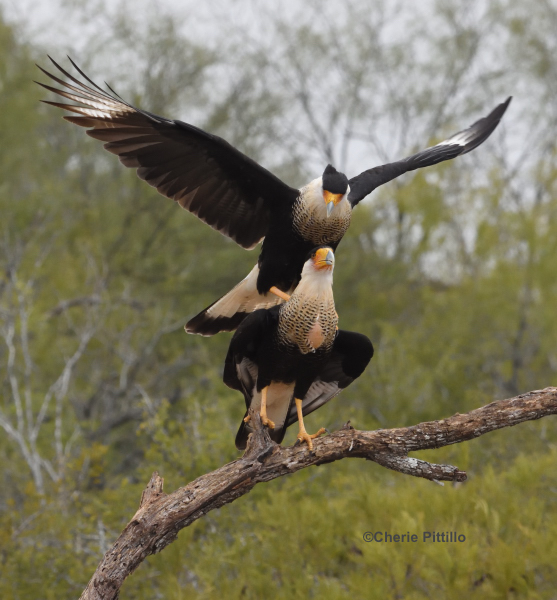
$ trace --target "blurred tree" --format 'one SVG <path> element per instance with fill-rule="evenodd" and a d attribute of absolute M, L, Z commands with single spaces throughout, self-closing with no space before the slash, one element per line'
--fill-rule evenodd
<path fill-rule="evenodd" d="M 296 186 L 317 175 L 328 160 L 350 173 L 402 156 L 467 124 L 512 93 L 516 97 L 499 131 L 474 153 L 387 185 L 355 213 L 353 225 L 337 253 L 335 293 L 342 326 L 364 332 L 373 339 L 377 352 L 365 376 L 309 420 L 334 429 L 349 418 L 359 428 L 405 425 L 469 409 L 497 398 L 555 383 L 557 174 L 555 166 L 557 130 L 555 2 L 508 0 L 418 4 L 352 1 L 343 3 L 311 1 L 284 9 L 234 2 L 228 11 L 251 10 L 253 26 L 238 28 L 233 18 L 213 20 L 214 36 L 194 35 L 194 18 L 182 24 L 161 6 L 142 17 L 128 6 L 72 3 L 72 11 L 83 18 L 77 61 L 140 106 L 212 129 Z M 228 335 L 207 339 L 185 336 L 181 326 L 188 318 L 243 277 L 256 259 L 154 192 L 49 107 L 40 106 L 34 61 L 44 64 L 45 51 L 26 38 L 25 27 L 0 21 L 0 456 L 2 464 L 0 494 L 0 593 L 3 598 L 71 598 L 80 592 L 104 549 L 134 510 L 142 485 L 156 467 L 170 489 L 235 457 L 233 436 L 243 411 L 241 398 L 224 387 L 220 379 Z M 199 523 L 136 574 L 122 595 L 136 598 L 299 597 L 320 594 L 328 598 L 413 597 L 552 597 L 557 581 L 548 557 L 555 556 L 554 432 L 548 420 L 437 453 L 434 459 L 457 463 L 473 475 L 469 484 L 444 489 L 378 471 L 365 464 L 340 464 L 273 483 Z M 364 530 L 412 530 L 463 530 L 468 541 L 462 546 L 371 547 L 360 540 Z M 49 51 L 60 58 L 62 41 L 56 39 Z"/>

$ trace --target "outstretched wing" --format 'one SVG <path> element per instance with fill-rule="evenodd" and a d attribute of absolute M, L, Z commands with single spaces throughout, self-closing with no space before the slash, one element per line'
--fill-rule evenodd
<path fill-rule="evenodd" d="M 251 249 L 267 234 L 273 206 L 294 202 L 299 192 L 292 188 L 221 138 L 178 120 L 170 120 L 136 108 L 119 98 L 104 91 L 86 76 L 70 58 L 71 63 L 90 85 L 78 80 L 50 59 L 58 70 L 73 83 L 61 79 L 39 67 L 46 75 L 66 89 L 59 89 L 37 82 L 44 88 L 70 100 L 76 104 L 44 101 L 80 116 L 64 116 L 70 122 L 89 129 L 86 134 L 105 142 L 104 147 L 117 156 L 126 167 L 135 168 L 140 178 L 221 233 L 229 237 L 244 248 Z"/>
<path fill-rule="evenodd" d="M 375 189 L 405 173 L 416 169 L 433 165 L 456 157 L 471 151 L 483 143 L 491 134 L 497 126 L 504 114 L 512 98 L 510 96 L 506 101 L 499 105 L 487 116 L 477 121 L 468 128 L 454 135 L 440 143 L 399 161 L 372 168 L 349 180 L 350 190 L 348 198 L 353 207 L 357 204 Z"/>
<path fill-rule="evenodd" d="M 343 330 L 339 330 L 334 342 L 332 353 L 303 399 L 302 410 L 304 416 L 309 414 L 333 398 L 362 374 L 373 356 L 374 350 L 371 341 L 363 334 Z M 298 420 L 296 408 L 294 405 L 290 410 L 287 421 L 287 427 L 294 423 Z"/>

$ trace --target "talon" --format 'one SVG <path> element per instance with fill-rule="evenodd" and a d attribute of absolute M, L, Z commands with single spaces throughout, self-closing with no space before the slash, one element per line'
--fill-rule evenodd
<path fill-rule="evenodd" d="M 274 429 L 275 427 L 275 426 L 274 422 L 265 416 L 265 417 L 262 416 L 261 418 L 263 425 L 267 426 L 271 429 Z"/>
<path fill-rule="evenodd" d="M 248 414 L 243 420 L 245 424 L 246 423 L 247 423 L 251 421 L 251 415 Z"/>
<path fill-rule="evenodd" d="M 327 431 L 323 428 L 320 428 L 317 433 L 311 435 L 306 432 L 303 420 L 303 412 L 302 407 L 303 403 L 302 399 L 295 398 L 295 402 L 296 406 L 299 424 L 299 432 L 297 437 L 297 441 L 301 443 L 306 442 L 310 451 L 313 451 L 313 446 L 312 439 L 314 439 Z"/>
<path fill-rule="evenodd" d="M 306 442 L 310 451 L 314 450 L 313 449 L 313 445 L 312 440 L 316 438 L 326 432 L 325 428 L 321 428 L 314 434 L 308 434 L 305 430 L 300 430 L 298 434 L 297 440 L 301 443 Z"/>

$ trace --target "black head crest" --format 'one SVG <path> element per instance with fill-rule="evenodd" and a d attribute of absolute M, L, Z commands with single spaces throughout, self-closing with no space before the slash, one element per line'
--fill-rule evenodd
<path fill-rule="evenodd" d="M 330 163 L 325 169 L 322 177 L 323 185 L 323 189 L 334 194 L 345 194 L 348 187 L 348 179 L 345 174 L 337 171 Z"/>
<path fill-rule="evenodd" d="M 323 249 L 327 249 L 333 251 L 331 247 L 326 244 L 322 244 L 313 248 L 312 250 L 308 252 L 305 258 L 305 262 L 306 262 L 314 257 L 318 250 Z"/>

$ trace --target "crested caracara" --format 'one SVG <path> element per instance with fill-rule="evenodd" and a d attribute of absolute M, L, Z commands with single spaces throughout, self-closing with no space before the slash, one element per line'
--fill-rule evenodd
<path fill-rule="evenodd" d="M 373 347 L 366 335 L 337 329 L 338 316 L 335 310 L 332 286 L 334 254 L 331 248 L 322 246 L 313 250 L 303 266 L 300 282 L 288 301 L 281 305 L 255 311 L 249 314 L 238 327 L 232 338 L 225 362 L 224 381 L 228 386 L 244 393 L 247 410 L 236 437 L 236 447 L 243 450 L 252 429 L 247 411 L 251 408 L 259 410 L 263 424 L 269 426 L 271 438 L 278 443 L 282 441 L 288 426 L 299 420 L 298 440 L 313 448 L 312 440 L 326 430 L 322 429 L 312 436 L 306 432 L 302 418 L 330 400 L 362 374 L 373 355 Z"/>
<path fill-rule="evenodd" d="M 186 323 L 186 331 L 203 335 L 234 330 L 246 315 L 255 310 L 280 304 L 297 285 L 307 253 L 316 245 L 325 244 L 335 249 L 349 226 L 353 208 L 376 188 L 407 172 L 451 159 L 471 151 L 485 141 L 497 126 L 509 104 L 511 97 L 468 128 L 431 147 L 398 161 L 371 168 L 350 179 L 328 164 L 322 175 L 300 189 L 291 187 L 222 139 L 185 122 L 164 118 L 132 106 L 113 93 L 107 93 L 92 81 L 72 62 L 87 84 L 71 75 L 51 59 L 67 82 L 41 68 L 45 74 L 65 89 L 56 88 L 40 83 L 45 88 L 67 99 L 72 103 L 46 102 L 75 114 L 64 119 L 88 129 L 87 134 L 104 142 L 104 147 L 117 156 L 125 166 L 136 169 L 139 177 L 208 224 L 246 249 L 251 249 L 264 239 L 256 267 L 236 287 Z"/>

